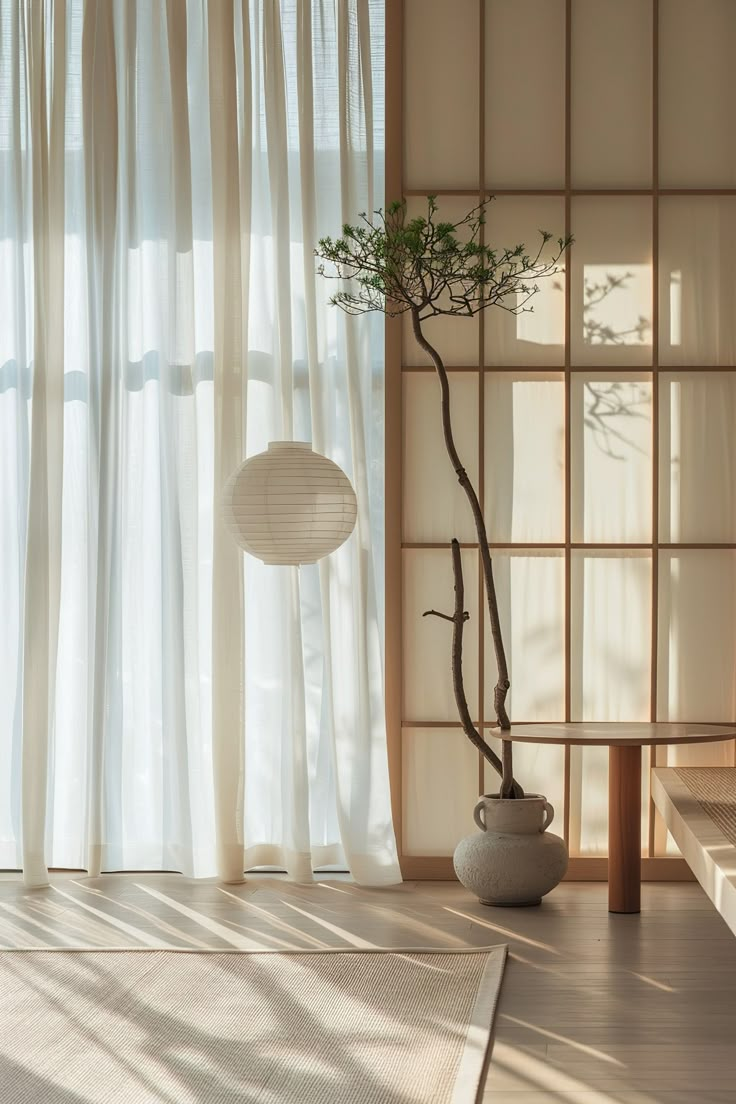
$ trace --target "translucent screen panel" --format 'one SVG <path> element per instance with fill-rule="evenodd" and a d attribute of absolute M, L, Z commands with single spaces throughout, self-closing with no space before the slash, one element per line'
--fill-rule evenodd
<path fill-rule="evenodd" d="M 586 748 L 572 747 L 570 758 L 570 798 L 571 806 L 569 847 L 571 855 L 601 855 L 607 853 L 608 817 L 608 749 L 604 747 Z"/>
<path fill-rule="evenodd" d="M 660 200 L 659 235 L 659 279 L 660 363 L 676 365 L 730 365 L 736 361 L 736 313 L 733 308 L 736 292 L 736 196 L 695 196 L 691 197 L 665 197 Z"/>
<path fill-rule="evenodd" d="M 658 718 L 665 721 L 730 722 L 736 714 L 736 565 L 736 555 L 733 551 L 707 549 L 660 553 L 659 582 L 658 699 Z"/>
<path fill-rule="evenodd" d="M 660 453 L 660 539 L 667 543 L 736 543 L 736 442 L 734 438 L 736 423 L 736 372 L 681 372 L 671 376 L 661 374 L 659 435 Z"/>
<path fill-rule="evenodd" d="M 733 187 L 736 183 L 736 147 L 731 139 L 736 108 L 736 68 L 734 64 L 734 44 L 736 40 L 736 5 L 730 0 L 661 0 L 659 7 L 659 162 L 660 184 L 664 187 Z"/>
<path fill-rule="evenodd" d="M 493 561 L 494 577 L 511 684 L 507 705 L 510 717 L 518 722 L 564 720 L 565 704 L 564 555 L 561 550 L 534 550 L 512 555 L 494 550 Z M 493 690 L 497 677 L 492 641 L 486 616 L 484 649 L 486 717 L 493 718 Z"/>
<path fill-rule="evenodd" d="M 572 285 L 571 290 L 571 361 L 577 365 L 608 365 L 625 366 L 651 364 L 652 276 L 651 199 L 645 197 L 577 197 L 572 201 L 572 230 L 575 240 L 571 250 Z"/>
<path fill-rule="evenodd" d="M 485 313 L 485 362 L 489 365 L 554 366 L 564 364 L 564 299 L 565 273 L 562 269 L 539 282 L 540 291 L 526 303 L 532 310 L 516 315 L 500 307 L 489 307 Z M 556 251 L 556 240 L 565 236 L 564 202 L 556 197 L 531 198 L 502 196 L 495 199 L 489 206 L 487 217 L 487 243 L 498 249 L 513 248 L 522 243 L 530 254 L 536 254 L 541 244 L 539 230 L 547 230 L 555 236 L 542 251 L 541 260 L 551 261 Z M 509 307 L 518 305 L 509 299 Z"/>
<path fill-rule="evenodd" d="M 513 752 L 514 776 L 528 794 L 538 793 L 544 795 L 554 808 L 554 817 L 550 830 L 555 834 L 563 836 L 564 814 L 564 748 L 560 746 L 522 743 L 514 743 Z M 484 793 L 499 793 L 499 775 L 488 762 L 484 760 Z M 500 756 L 500 741 L 487 730 L 484 736 Z"/>
<path fill-rule="evenodd" d="M 734 766 L 734 742 L 729 740 L 723 742 L 703 744 L 675 745 L 664 749 L 658 756 L 658 765 L 679 766 Z"/>
<path fill-rule="evenodd" d="M 592 376 L 574 373 L 571 384 L 571 458 L 572 462 L 571 501 L 572 540 L 590 543 L 629 543 L 646 542 L 651 539 L 652 505 L 652 386 L 649 376 L 636 378 Z"/>
<path fill-rule="evenodd" d="M 455 0 L 450 5 L 444 0 L 404 0 L 404 182 L 406 187 L 470 187 L 478 185 L 479 79 L 479 24 L 477 0 Z M 387 111 L 396 110 L 395 106 L 387 103 Z"/>
<path fill-rule="evenodd" d="M 453 536 L 463 541 L 475 541 L 476 535 L 472 515 L 466 496 L 459 484 L 444 445 L 441 419 L 440 388 L 435 373 L 404 373 L 404 400 L 403 517 L 404 539 L 408 541 L 450 541 Z M 478 487 L 478 374 L 450 373 L 451 415 L 455 440 L 462 461 L 474 485 Z"/>
<path fill-rule="evenodd" d="M 572 0 L 572 92 L 571 113 L 572 135 L 572 182 L 574 187 L 595 187 L 618 188 L 651 186 L 652 161 L 652 0 Z"/>
<path fill-rule="evenodd" d="M 431 721 L 458 720 L 453 692 L 451 669 L 452 624 L 433 616 L 423 617 L 424 612 L 431 609 L 452 615 L 454 599 L 451 552 L 447 549 L 406 549 L 403 554 L 403 645 L 404 719 L 414 721 Z M 478 714 L 478 561 L 476 551 L 464 550 L 462 556 L 465 590 L 465 608 L 472 617 L 465 627 L 463 652 L 465 692 L 474 720 Z"/>
<path fill-rule="evenodd" d="M 570 853 L 579 856 L 605 855 L 608 851 L 608 829 L 609 813 L 608 790 L 609 768 L 609 749 L 605 747 L 572 747 L 571 752 L 570 791 L 571 810 L 570 823 Z M 640 826 L 642 845 L 642 854 L 646 852 L 648 842 L 649 792 L 649 749 L 643 748 L 642 753 L 641 816 Z"/>
<path fill-rule="evenodd" d="M 477 316 L 473 318 L 457 316 L 432 318 L 422 323 L 423 336 L 435 347 L 446 365 L 477 365 L 479 361 L 479 326 Z M 437 201 L 438 206 L 435 219 L 458 224 L 477 203 L 477 197 L 439 197 Z M 431 358 L 417 345 L 413 332 L 411 318 L 406 313 L 402 319 L 402 332 L 403 364 L 408 365 L 432 365 Z M 427 200 L 413 196 L 407 202 L 407 218 L 427 217 Z M 460 240 L 466 240 L 469 236 L 467 230 L 459 229 L 457 235 Z"/>
<path fill-rule="evenodd" d="M 478 795 L 479 765 L 478 754 L 463 733 L 458 730 L 405 728 L 402 733 L 403 767 L 403 850 L 406 855 L 451 855 L 461 838 L 477 831 L 472 814 Z"/>
<path fill-rule="evenodd" d="M 485 514 L 490 540 L 501 542 L 559 542 L 564 540 L 565 518 L 564 493 L 564 448 L 565 398 L 562 377 L 501 372 L 485 374 Z"/>
<path fill-rule="evenodd" d="M 573 720 L 613 721 L 647 721 L 650 713 L 651 618 L 651 560 L 648 554 L 633 550 L 621 554 L 606 550 L 573 552 L 571 567 L 571 703 Z"/>
<path fill-rule="evenodd" d="M 561 187 L 564 183 L 565 135 L 565 0 L 527 0 L 522 4 L 499 0 L 486 0 L 485 27 L 485 160 L 486 186 L 493 188 Z"/>

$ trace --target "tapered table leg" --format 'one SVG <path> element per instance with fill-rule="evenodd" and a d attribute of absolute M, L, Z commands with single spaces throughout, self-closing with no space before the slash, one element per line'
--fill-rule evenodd
<path fill-rule="evenodd" d="M 609 746 L 609 856 L 608 863 L 609 911 L 616 913 L 638 913 L 640 909 L 641 859 L 641 746 Z"/>

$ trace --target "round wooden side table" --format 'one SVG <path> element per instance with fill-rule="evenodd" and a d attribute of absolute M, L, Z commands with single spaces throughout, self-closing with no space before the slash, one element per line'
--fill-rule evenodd
<path fill-rule="evenodd" d="M 508 731 L 492 730 L 495 736 L 511 741 L 584 746 L 609 746 L 609 850 L 608 865 L 609 911 L 616 913 L 638 913 L 640 909 L 641 863 L 641 774 L 643 746 L 705 743 L 736 739 L 736 728 L 709 724 L 664 722 L 650 723 L 604 722 L 572 722 L 513 725 Z"/>

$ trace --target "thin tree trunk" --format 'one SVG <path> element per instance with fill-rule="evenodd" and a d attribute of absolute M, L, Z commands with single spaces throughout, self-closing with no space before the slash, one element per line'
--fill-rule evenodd
<path fill-rule="evenodd" d="M 491 631 L 498 675 L 498 680 L 494 689 L 494 708 L 499 727 L 507 731 L 511 726 L 505 706 L 505 702 L 509 687 L 508 667 L 503 642 L 490 552 L 485 523 L 477 494 L 457 451 L 452 430 L 449 383 L 447 371 L 438 352 L 427 340 L 422 331 L 418 308 L 412 308 L 411 313 L 414 337 L 419 345 L 431 358 L 436 370 L 441 390 L 441 405 L 443 432 L 446 448 L 459 482 L 468 499 L 474 519 L 481 557 Z M 504 742 L 508 747 L 509 763 L 513 757 L 510 742 Z M 515 785 L 511 771 L 511 789 Z"/>
<path fill-rule="evenodd" d="M 498 674 L 498 681 L 494 691 L 494 707 L 500 729 L 510 729 L 510 723 L 505 707 L 505 700 L 510 685 L 506 658 L 502 637 L 490 552 L 485 524 L 477 494 L 461 461 L 455 445 L 451 421 L 449 381 L 446 368 L 438 352 L 427 340 L 422 333 L 418 309 L 412 309 L 413 332 L 418 343 L 433 360 L 441 388 L 442 422 L 446 448 L 459 482 L 469 501 L 475 524 L 480 549 L 494 650 Z"/>
<path fill-rule="evenodd" d="M 455 603 L 453 616 L 449 616 L 433 609 L 426 611 L 423 616 L 434 616 L 453 622 L 452 655 L 452 670 L 454 695 L 463 730 L 470 741 L 493 767 L 499 775 L 503 774 L 504 767 L 501 759 L 480 734 L 473 724 L 465 693 L 462 666 L 464 624 L 470 618 L 464 607 L 464 581 L 460 545 L 454 538 L 451 542 L 453 566 Z M 513 796 L 522 797 L 523 793 L 520 786 L 512 780 Z"/>
<path fill-rule="evenodd" d="M 502 783 L 500 789 L 500 796 L 503 798 L 511 798 L 523 796 L 523 792 L 521 793 L 516 792 L 518 786 L 513 777 L 513 746 L 511 740 L 502 740 Z"/>

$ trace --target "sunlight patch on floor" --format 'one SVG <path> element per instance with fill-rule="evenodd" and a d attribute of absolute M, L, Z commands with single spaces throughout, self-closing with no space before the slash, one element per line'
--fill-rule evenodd
<path fill-rule="evenodd" d="M 560 952 L 548 944 L 520 935 L 518 931 L 505 928 L 476 916 L 459 911 L 448 906 L 444 906 L 444 911 L 448 912 L 487 928 L 506 938 L 558 956 Z"/>
<path fill-rule="evenodd" d="M 507 1014 L 501 1013 L 500 1018 L 553 1041 L 566 1045 L 601 1061 L 625 1068 L 625 1064 L 595 1048 L 575 1041 L 570 1038 L 540 1027 L 532 1023 Z"/>
<path fill-rule="evenodd" d="M 555 1068 L 550 1064 L 525 1051 L 497 1040 L 494 1046 L 491 1066 L 486 1092 L 502 1101 L 504 1093 L 536 1090 L 543 1090 L 561 1103 L 584 1100 L 586 1104 L 619 1104 L 620 1098 L 618 1091 L 609 1092 L 596 1088 Z M 658 1104 L 657 1099 L 644 1092 L 636 1095 L 636 1104 Z M 631 1104 L 631 1097 L 627 1096 L 627 1104 Z"/>

